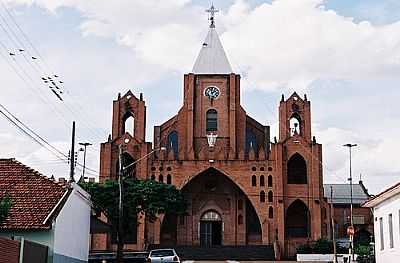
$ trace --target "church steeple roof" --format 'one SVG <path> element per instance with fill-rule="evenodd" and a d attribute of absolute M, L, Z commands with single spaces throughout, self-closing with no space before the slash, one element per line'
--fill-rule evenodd
<path fill-rule="evenodd" d="M 233 72 L 225 52 L 219 38 L 218 34 L 215 29 L 215 25 L 214 16 L 215 12 L 219 12 L 212 5 L 209 10 L 205 10 L 211 14 L 209 19 L 211 22 L 210 27 L 208 33 L 193 67 L 192 72 L 196 74 L 229 74 Z"/>

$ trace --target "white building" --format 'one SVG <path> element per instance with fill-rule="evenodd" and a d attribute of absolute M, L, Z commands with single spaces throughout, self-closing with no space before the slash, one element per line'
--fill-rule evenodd
<path fill-rule="evenodd" d="M 400 182 L 377 195 L 372 199 L 366 202 L 363 206 L 373 208 L 374 220 L 375 250 L 376 258 L 376 263 L 393 263 L 400 262 Z"/>
<path fill-rule="evenodd" d="M 47 248 L 47 263 L 88 263 L 88 258 L 90 241 L 91 207 L 90 195 L 75 183 L 59 183 L 49 178 L 13 159 L 0 159 L 0 199 L 7 194 L 11 199 L 12 205 L 4 221 L 0 223 L 0 237 L 11 238 L 16 238 L 37 243 Z M 20 253 L 20 262 L 39 262 L 24 258 L 24 253 Z"/>

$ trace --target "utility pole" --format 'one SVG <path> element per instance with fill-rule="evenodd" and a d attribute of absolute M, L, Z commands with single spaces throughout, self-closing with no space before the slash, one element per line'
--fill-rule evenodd
<path fill-rule="evenodd" d="M 333 215 L 334 212 L 333 207 L 333 188 L 334 187 L 330 186 L 330 193 L 331 201 L 330 208 L 331 212 L 330 213 L 331 219 L 332 237 L 334 253 L 334 263 L 337 263 L 337 255 L 336 246 L 335 231 L 335 227 Z"/>
<path fill-rule="evenodd" d="M 352 148 L 357 146 L 357 144 L 353 144 L 349 143 L 342 146 L 350 148 L 349 149 L 349 173 L 350 177 L 348 179 L 350 183 L 350 224 L 352 229 L 354 230 L 353 219 L 353 196 L 352 177 Z M 348 235 L 350 236 L 351 250 L 351 260 L 354 261 L 354 242 L 353 235 Z"/>
<path fill-rule="evenodd" d="M 70 177 L 69 182 L 75 182 L 74 178 L 75 158 L 75 121 L 73 121 L 72 126 L 72 139 L 71 143 L 70 158 Z"/>
<path fill-rule="evenodd" d="M 118 175 L 119 197 L 118 210 L 118 219 L 117 244 L 117 249 L 116 262 L 119 263 L 123 263 L 123 246 L 124 244 L 123 237 L 123 188 L 122 183 L 123 185 L 123 174 L 122 153 L 122 147 L 120 144 L 118 147 L 118 160 L 119 164 Z"/>
<path fill-rule="evenodd" d="M 78 144 L 84 147 L 84 153 L 83 168 L 82 178 L 83 180 L 85 179 L 85 175 L 86 161 L 86 154 L 87 146 L 91 146 L 93 144 L 86 142 L 84 143 L 80 143 Z"/>

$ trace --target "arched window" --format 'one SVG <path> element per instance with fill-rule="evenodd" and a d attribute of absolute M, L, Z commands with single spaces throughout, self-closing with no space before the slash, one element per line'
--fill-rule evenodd
<path fill-rule="evenodd" d="M 265 202 L 265 193 L 266 192 L 262 191 L 260 193 L 260 202 Z"/>
<path fill-rule="evenodd" d="M 238 201 L 238 210 L 242 210 L 243 208 L 243 201 L 244 200 L 240 199 Z"/>
<path fill-rule="evenodd" d="M 243 223 L 243 216 L 242 215 L 238 215 L 238 225 L 242 225 Z"/>
<path fill-rule="evenodd" d="M 273 202 L 273 193 L 274 192 L 270 191 L 268 193 L 268 202 Z"/>
<path fill-rule="evenodd" d="M 268 178 L 268 187 L 272 187 L 272 182 L 273 180 L 272 175 L 269 175 Z"/>
<path fill-rule="evenodd" d="M 159 182 L 163 183 L 163 175 L 161 173 L 159 176 Z"/>
<path fill-rule="evenodd" d="M 301 120 L 300 116 L 296 113 L 294 113 L 291 117 L 289 121 L 290 129 L 290 136 L 292 136 L 296 134 L 299 135 L 301 135 Z"/>
<path fill-rule="evenodd" d="M 273 217 L 273 207 L 271 206 L 270 205 L 268 213 L 268 216 L 271 220 Z"/>
<path fill-rule="evenodd" d="M 128 133 L 133 137 L 135 136 L 134 132 L 135 120 L 132 113 L 128 112 L 129 113 L 126 113 L 123 119 L 123 133 Z"/>
<path fill-rule="evenodd" d="M 257 179 L 255 175 L 253 175 L 252 178 L 251 183 L 253 187 L 257 186 Z"/>
<path fill-rule="evenodd" d="M 178 149 L 179 151 L 178 144 L 178 135 L 176 131 L 173 131 L 168 134 L 168 141 L 167 150 L 168 152 L 172 150 L 174 155 L 174 158 L 177 159 L 178 157 Z"/>
<path fill-rule="evenodd" d="M 286 214 L 286 232 L 289 237 L 308 237 L 310 233 L 310 216 L 309 211 L 306 205 L 298 199 L 292 203 L 287 209 Z"/>
<path fill-rule="evenodd" d="M 167 177 L 167 184 L 171 184 L 172 182 L 172 178 L 170 174 L 168 174 Z"/>
<path fill-rule="evenodd" d="M 217 131 L 218 127 L 218 114 L 216 110 L 214 109 L 209 109 L 206 114 L 206 131 Z"/>
<path fill-rule="evenodd" d="M 260 186 L 265 186 L 265 180 L 264 175 L 261 175 L 260 178 Z"/>
<path fill-rule="evenodd" d="M 256 154 L 257 150 L 258 152 L 257 145 L 256 137 L 254 133 L 251 129 L 246 129 L 246 140 L 245 149 L 245 153 L 248 154 L 251 146 Z"/>
<path fill-rule="evenodd" d="M 287 167 L 287 172 L 288 184 L 307 184 L 307 168 L 306 163 L 304 159 L 300 154 L 296 153 L 289 159 Z"/>

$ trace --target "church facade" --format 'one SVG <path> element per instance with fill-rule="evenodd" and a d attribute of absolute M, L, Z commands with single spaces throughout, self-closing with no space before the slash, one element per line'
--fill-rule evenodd
<path fill-rule="evenodd" d="M 233 72 L 212 21 L 210 28 L 191 73 L 184 74 L 183 97 L 182 106 L 174 117 L 154 128 L 154 138 L 152 143 L 146 141 L 146 106 L 141 93 L 138 98 L 129 91 L 113 101 L 112 133 L 107 142 L 101 144 L 100 183 L 110 179 L 116 179 L 118 174 L 118 149 L 120 144 L 124 150 L 123 159 L 124 166 L 141 159 L 128 170 L 129 175 L 142 180 L 153 180 L 174 185 L 184 192 L 188 205 L 187 216 L 162 215 L 154 222 L 147 222 L 143 216 L 138 218 L 142 223 L 132 228 L 130 237 L 126 241 L 126 248 L 142 250 L 146 243 L 164 246 L 233 246 L 277 244 L 286 255 L 293 254 L 299 244 L 327 237 L 329 232 L 329 208 L 323 193 L 322 176 L 322 147 L 311 134 L 311 105 L 307 97 L 294 93 L 288 98 L 280 97 L 279 114 L 279 138 L 270 139 L 270 126 L 260 123 L 248 115 L 241 104 L 240 75 Z"/>

